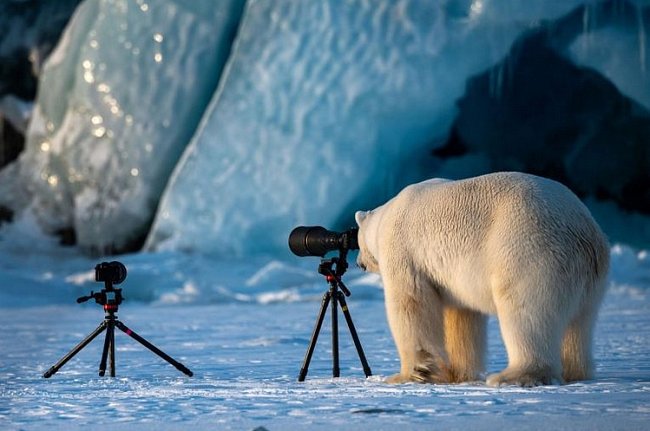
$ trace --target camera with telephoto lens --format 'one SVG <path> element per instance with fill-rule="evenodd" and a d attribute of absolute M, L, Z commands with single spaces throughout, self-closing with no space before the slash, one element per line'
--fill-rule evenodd
<path fill-rule="evenodd" d="M 332 319 L 332 348 L 333 362 L 332 373 L 333 377 L 339 377 L 340 373 L 338 343 L 338 321 L 337 312 L 339 305 L 343 312 L 366 376 L 368 377 L 372 375 L 351 317 L 345 298 L 352 294 L 342 281 L 342 277 L 348 268 L 347 257 L 348 251 L 352 249 L 359 249 L 358 236 L 358 228 L 354 228 L 341 232 L 330 231 L 320 226 L 298 226 L 291 231 L 288 240 L 289 249 L 297 256 L 322 256 L 318 269 L 319 274 L 324 276 L 330 287 L 323 297 L 316 325 L 309 344 L 298 379 L 299 383 L 305 380 L 314 350 L 327 308 L 331 303 Z M 339 251 L 337 256 L 326 259 L 324 255 L 331 251 Z"/>
<path fill-rule="evenodd" d="M 118 284 L 122 283 L 125 279 L 127 275 L 127 271 L 125 266 L 121 262 L 115 261 L 110 262 L 103 262 L 96 265 L 95 270 L 95 280 L 98 282 L 109 282 L 113 284 Z"/>
<path fill-rule="evenodd" d="M 300 226 L 293 229 L 289 236 L 288 242 L 290 250 L 297 256 L 318 256 L 323 257 L 327 252 L 337 250 L 346 252 L 349 250 L 359 248 L 357 238 L 358 228 L 352 228 L 343 232 L 338 232 L 330 231 L 320 226 Z"/>

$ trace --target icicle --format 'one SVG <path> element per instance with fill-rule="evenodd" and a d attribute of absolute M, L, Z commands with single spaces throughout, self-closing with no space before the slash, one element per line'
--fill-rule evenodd
<path fill-rule="evenodd" d="M 582 53 L 583 57 L 587 57 L 589 47 L 590 43 L 590 35 L 592 20 L 592 6 L 588 4 L 584 6 L 582 20 L 582 31 L 583 35 L 582 40 Z"/>
<path fill-rule="evenodd" d="M 491 68 L 489 74 L 489 93 L 490 97 L 494 98 L 495 97 L 496 89 L 496 78 L 498 67 L 498 63 L 497 65 Z"/>
<path fill-rule="evenodd" d="M 639 5 L 637 5 L 638 34 L 639 42 L 639 55 L 641 71 L 645 78 L 646 68 L 646 36 L 645 25 L 643 15 L 643 8 Z"/>
<path fill-rule="evenodd" d="M 583 34 L 587 34 L 589 32 L 590 14 L 590 5 L 585 5 L 584 7 L 582 20 L 583 28 Z"/>
<path fill-rule="evenodd" d="M 510 61 L 508 56 L 500 63 L 494 66 L 490 72 L 489 77 L 489 88 L 490 96 L 495 99 L 500 99 L 502 96 L 503 89 L 504 71 L 505 65 Z"/>

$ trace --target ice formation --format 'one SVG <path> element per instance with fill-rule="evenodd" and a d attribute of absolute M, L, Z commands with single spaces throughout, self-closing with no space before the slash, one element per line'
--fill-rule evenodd
<path fill-rule="evenodd" d="M 190 138 L 215 87 L 228 54 L 243 3 L 238 0 L 221 2 L 217 8 L 211 0 L 189 2 L 169 0 L 149 4 L 142 0 L 88 0 L 76 11 L 59 44 L 45 64 L 33 119 L 29 128 L 26 149 L 18 162 L 2 172 L 0 195 L 6 206 L 14 208 L 30 207 L 47 231 L 74 228 L 80 247 L 101 252 L 123 249 L 146 233 L 168 176 Z"/>
<path fill-rule="evenodd" d="M 372 207 L 408 183 L 434 173 L 430 151 L 434 139 L 444 137 L 467 77 L 503 57 L 516 35 L 538 19 L 566 11 L 574 2 L 519 6 L 515 3 L 402 1 L 369 3 L 359 2 L 346 3 L 333 0 L 320 2 L 249 2 L 228 67 L 201 125 L 169 183 L 147 243 L 150 249 L 189 249 L 227 255 L 286 250 L 286 236 L 295 224 L 317 224 L 341 228 L 352 221 L 353 210 Z"/>
<path fill-rule="evenodd" d="M 650 8 L 641 9 L 628 2 L 603 2 L 593 5 L 580 6 L 566 14 L 519 35 L 505 59 L 481 73 L 468 78 L 464 94 L 458 101 L 458 112 L 446 145 L 434 152 L 449 161 L 465 165 L 462 160 L 482 158 L 486 171 L 521 170 L 561 181 L 580 196 L 612 202 L 628 212 L 650 215 L 650 146 L 650 113 L 636 97 L 642 100 L 650 97 L 650 87 L 643 92 L 644 80 L 625 79 L 616 68 L 604 67 L 596 70 L 571 60 L 576 46 L 586 45 L 585 49 L 594 50 L 589 39 L 609 34 L 612 40 L 602 46 L 619 46 L 618 41 L 635 42 L 608 55 L 593 55 L 616 65 L 624 58 L 632 63 L 628 68 L 630 76 L 644 76 L 645 60 L 644 47 L 648 40 L 643 30 L 645 25 L 650 25 Z M 650 222 L 641 228 L 631 228 L 629 217 L 618 217 L 607 220 L 597 214 L 615 240 L 642 246 L 650 242 Z M 611 229 L 614 224 L 626 225 L 632 235 L 622 236 L 619 228 Z M 622 82 L 631 98 L 622 93 L 614 82 Z"/>
<path fill-rule="evenodd" d="M 570 11 L 582 1 L 408 0 L 374 2 L 238 0 L 224 2 L 165 0 L 148 3 L 144 0 L 87 0 L 77 11 L 58 46 L 46 64 L 25 152 L 19 161 L 0 172 L 0 205 L 32 212 L 46 230 L 72 229 L 83 249 L 101 251 L 135 250 L 147 234 L 147 250 L 190 250 L 226 256 L 285 251 L 287 234 L 297 224 L 321 224 L 333 230 L 350 226 L 354 210 L 372 208 L 408 183 L 447 172 L 430 154 L 445 142 L 468 78 L 501 62 L 519 35 Z M 627 94 L 647 90 L 646 19 L 640 14 L 640 23 L 633 32 L 590 33 L 590 16 L 585 17 L 585 33 L 569 50 L 573 60 L 598 68 Z M 628 40 L 631 34 L 639 40 L 638 48 L 624 48 L 614 56 L 601 53 Z M 629 58 L 642 73 L 627 77 L 624 65 Z M 464 160 L 463 169 L 469 173 L 472 161 Z M 647 2 L 637 0 L 640 12 Z"/>

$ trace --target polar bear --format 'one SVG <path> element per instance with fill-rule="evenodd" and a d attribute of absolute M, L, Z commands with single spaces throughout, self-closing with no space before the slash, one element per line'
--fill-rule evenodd
<path fill-rule="evenodd" d="M 435 179 L 408 186 L 388 202 L 372 211 L 356 213 L 359 248 L 358 265 L 365 270 L 379 273 L 383 280 L 388 321 L 401 361 L 400 372 L 386 380 L 391 383 L 416 382 L 448 383 L 478 380 L 484 371 L 487 314 L 497 315 L 508 358 L 506 370 L 487 376 L 487 384 L 493 386 L 507 385 L 534 386 L 588 379 L 592 376 L 591 342 L 595 320 L 604 291 L 609 262 L 609 247 L 605 236 L 584 205 L 569 189 L 555 181 L 523 173 L 502 172 L 456 181 Z"/>

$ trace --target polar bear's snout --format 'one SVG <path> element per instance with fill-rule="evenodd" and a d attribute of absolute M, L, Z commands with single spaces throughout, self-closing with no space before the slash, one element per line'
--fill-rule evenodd
<path fill-rule="evenodd" d="M 367 226 L 365 220 L 370 212 L 360 211 L 355 212 L 355 219 L 358 225 L 357 242 L 359 252 L 356 263 L 358 267 L 362 269 L 365 272 L 379 273 L 379 266 L 376 258 L 369 250 L 367 244 L 368 239 L 367 236 L 374 226 Z M 370 232 L 370 235 L 374 235 L 374 232 Z M 379 211 L 376 209 L 375 213 Z"/>
<path fill-rule="evenodd" d="M 368 252 L 364 244 L 360 240 L 360 248 L 357 260 L 357 266 L 365 272 L 379 273 L 379 266 L 375 257 Z"/>

